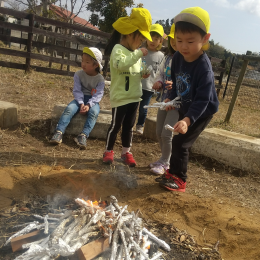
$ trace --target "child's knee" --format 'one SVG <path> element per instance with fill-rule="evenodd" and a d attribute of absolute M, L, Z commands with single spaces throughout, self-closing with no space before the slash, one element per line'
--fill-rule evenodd
<path fill-rule="evenodd" d="M 74 110 L 69 106 L 64 110 L 63 114 L 65 115 L 69 115 L 73 114 Z"/>
<path fill-rule="evenodd" d="M 98 117 L 100 110 L 98 109 L 90 108 L 88 115 L 89 116 L 96 118 Z"/>

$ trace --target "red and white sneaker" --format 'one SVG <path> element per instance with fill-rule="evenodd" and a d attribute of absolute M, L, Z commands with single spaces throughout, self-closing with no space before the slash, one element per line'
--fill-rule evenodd
<path fill-rule="evenodd" d="M 134 167 L 136 166 L 136 162 L 133 157 L 132 153 L 127 152 L 126 154 L 122 154 L 121 157 L 121 158 L 124 163 L 130 167 Z"/>
<path fill-rule="evenodd" d="M 103 155 L 103 162 L 109 164 L 113 163 L 114 158 L 114 154 L 113 150 L 109 151 L 105 151 Z"/>
<path fill-rule="evenodd" d="M 167 170 L 167 172 L 166 174 L 161 176 L 161 180 L 159 181 L 159 185 L 171 191 L 174 191 L 185 192 L 186 186 L 186 182 L 185 182 L 180 178 L 175 175 L 170 174 Z M 157 179 L 159 179 L 158 177 Z"/>

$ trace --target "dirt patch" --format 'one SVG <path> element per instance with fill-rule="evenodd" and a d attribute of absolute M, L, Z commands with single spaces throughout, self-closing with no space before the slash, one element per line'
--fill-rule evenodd
<path fill-rule="evenodd" d="M 12 201 L 31 196 L 39 196 L 45 200 L 48 194 L 53 198 L 63 196 L 72 199 L 78 196 L 106 200 L 112 194 L 118 198 L 121 205 L 129 205 L 129 210 L 135 210 L 139 209 L 147 225 L 157 231 L 159 235 L 168 234 L 167 240 L 173 248 L 177 246 L 173 243 L 176 238 L 170 228 L 176 228 L 187 231 L 202 248 L 211 248 L 220 240 L 219 249 L 223 259 L 258 259 L 260 255 L 260 250 L 256 245 L 259 240 L 259 226 L 260 182 L 259 177 L 224 166 L 208 158 L 192 155 L 189 167 L 189 176 L 186 194 L 167 192 L 158 186 L 147 167 L 149 162 L 156 160 L 158 153 L 158 144 L 134 135 L 133 152 L 137 160 L 138 167 L 131 169 L 121 164 L 118 159 L 113 166 L 104 165 L 101 160 L 105 141 L 89 139 L 88 144 L 88 150 L 82 151 L 76 147 L 71 136 L 66 136 L 63 143 L 59 147 L 50 146 L 45 138 L 48 134 L 48 124 L 34 124 L 34 128 L 27 134 L 21 129 L 1 131 L 1 136 L 0 183 L 1 209 L 10 208 Z M 115 174 L 118 170 L 133 174 L 137 179 L 138 187 L 134 189 L 127 188 L 124 183 L 115 178 Z M 115 150 L 117 159 L 120 153 L 120 145 L 118 143 Z M 189 258 L 168 258 L 171 259 L 194 259 L 191 254 Z"/>

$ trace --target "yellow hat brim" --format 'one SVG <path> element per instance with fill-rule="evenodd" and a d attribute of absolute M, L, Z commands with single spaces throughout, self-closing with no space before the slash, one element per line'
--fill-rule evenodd
<path fill-rule="evenodd" d="M 167 36 L 170 37 L 174 39 L 174 33 L 172 33 Z"/>
<path fill-rule="evenodd" d="M 120 34 L 125 35 L 132 33 L 137 30 L 138 30 L 138 27 L 137 27 L 129 22 L 129 18 L 127 17 L 122 17 L 120 18 L 112 24 L 113 28 L 119 32 Z"/>
<path fill-rule="evenodd" d="M 167 36 L 173 38 L 174 40 L 175 28 L 175 24 L 173 23 L 171 27 L 170 34 Z"/>
<path fill-rule="evenodd" d="M 84 47 L 83 49 L 83 53 L 85 53 L 89 55 L 96 60 L 96 58 L 94 54 L 88 47 Z"/>
<path fill-rule="evenodd" d="M 140 31 L 140 30 L 138 31 L 147 39 L 152 42 L 153 41 L 149 32 L 144 31 Z"/>

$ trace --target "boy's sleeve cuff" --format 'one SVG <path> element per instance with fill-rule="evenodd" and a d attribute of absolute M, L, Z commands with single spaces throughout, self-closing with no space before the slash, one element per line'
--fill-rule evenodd
<path fill-rule="evenodd" d="M 190 115 L 188 114 L 190 113 L 188 113 L 184 115 L 184 118 L 187 117 L 190 119 L 190 126 L 192 126 L 195 122 L 196 121 L 194 117 Z"/>
<path fill-rule="evenodd" d="M 94 103 L 90 102 L 86 104 L 89 106 L 90 109 L 93 105 L 93 104 Z"/>

